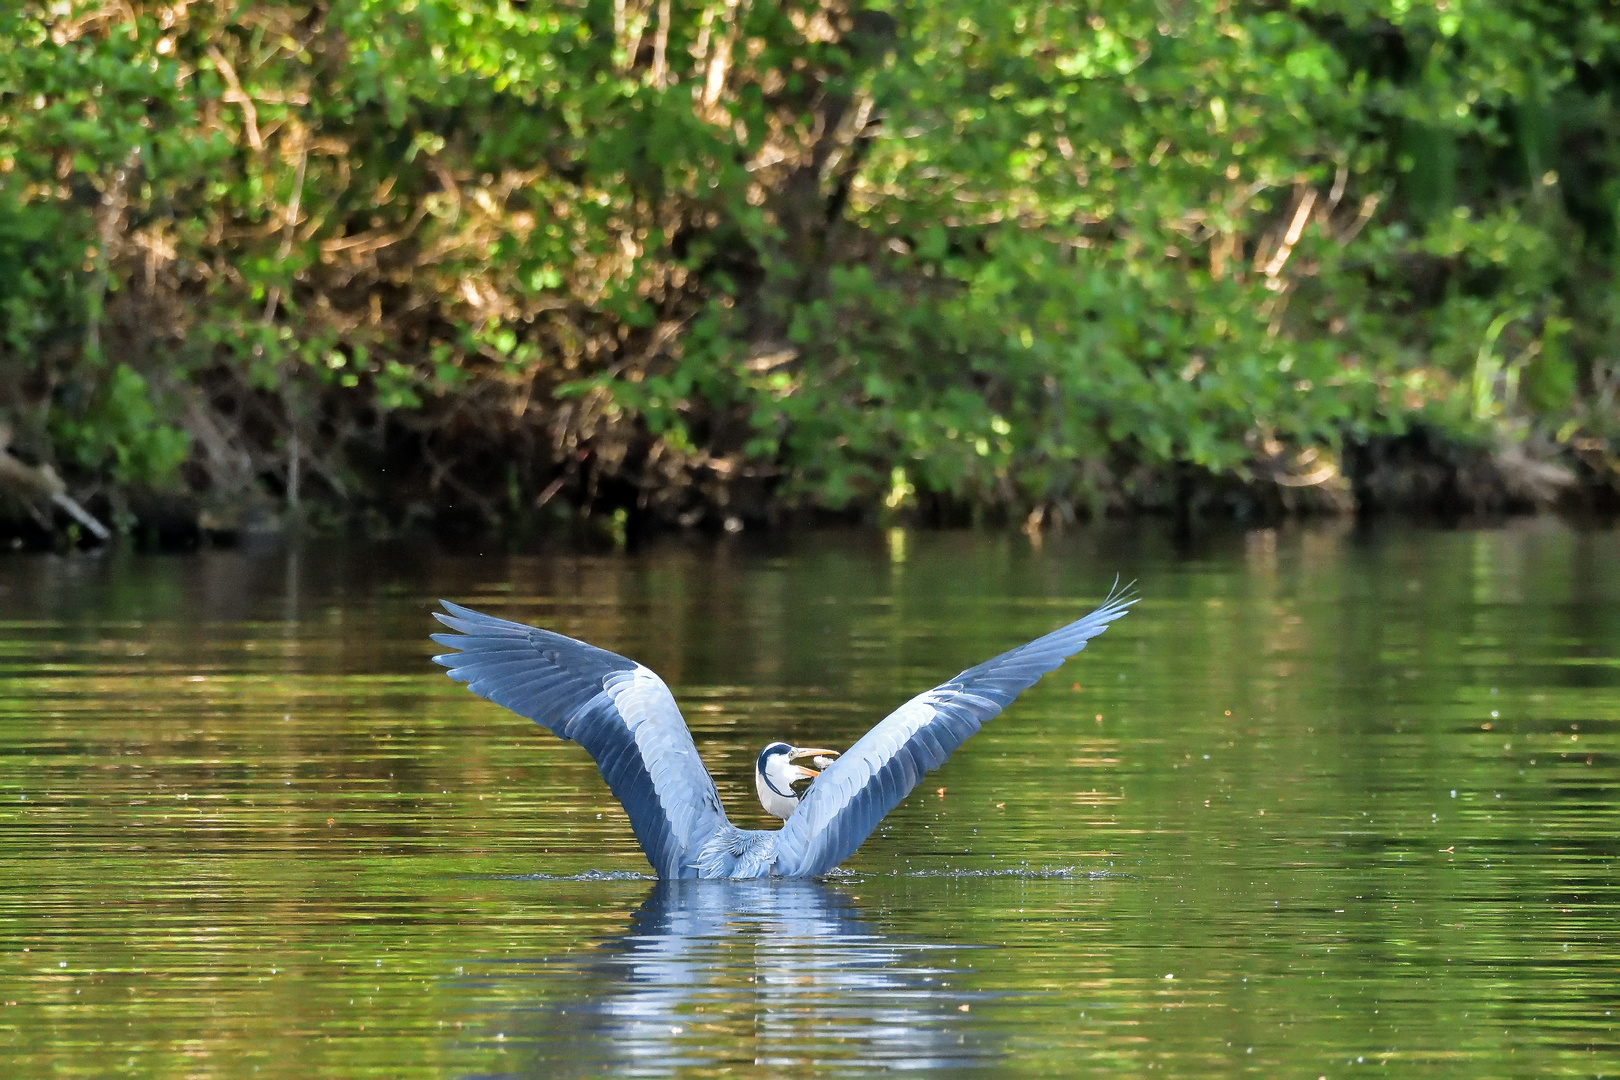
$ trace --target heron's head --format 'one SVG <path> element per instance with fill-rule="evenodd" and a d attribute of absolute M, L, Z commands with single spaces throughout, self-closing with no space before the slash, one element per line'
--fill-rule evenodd
<path fill-rule="evenodd" d="M 784 820 L 790 817 L 819 773 L 837 758 L 838 752 L 826 749 L 796 747 L 783 742 L 774 742 L 763 748 L 756 765 L 756 788 L 764 808 L 773 815 Z"/>

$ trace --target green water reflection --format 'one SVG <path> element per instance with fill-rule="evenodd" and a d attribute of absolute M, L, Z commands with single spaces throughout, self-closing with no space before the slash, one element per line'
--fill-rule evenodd
<path fill-rule="evenodd" d="M 1620 533 L 1529 523 L 1491 532 L 1356 532 L 1341 526 L 1231 534 L 1179 551 L 1152 530 L 1097 529 L 1031 547 L 1020 536 L 820 535 L 749 545 L 672 544 L 634 556 L 466 557 L 383 549 L 0 561 L 0 1054 L 6 1076 L 544 1075 L 862 1072 L 914 1066 L 1018 1074 L 1341 1075 L 1370 1066 L 1526 1077 L 1620 1074 Z M 763 826 L 749 770 L 766 740 L 845 746 L 909 694 L 1087 610 L 1118 573 L 1139 579 L 1144 602 L 1082 655 L 1022 698 L 919 788 L 831 882 L 654 886 L 622 816 L 584 754 L 454 686 L 427 662 L 430 601 L 443 595 L 584 637 L 644 660 L 674 687 L 735 822 Z"/>

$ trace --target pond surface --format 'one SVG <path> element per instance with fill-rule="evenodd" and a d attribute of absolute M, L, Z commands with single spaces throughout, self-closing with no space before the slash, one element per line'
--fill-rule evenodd
<path fill-rule="evenodd" d="M 1179 550 L 1152 529 L 1100 528 L 1031 545 L 1020 536 L 905 533 L 806 535 L 755 543 L 671 543 L 637 555 L 462 556 L 392 549 L 0 559 L 0 1057 L 6 1076 L 470 1076 L 858 1074 L 914 1068 L 1012 1074 L 1345 1076 L 1363 1070 L 1530 1077 L 1620 1075 L 1620 532 L 1530 522 L 1478 533 L 1307 527 L 1212 536 Z M 583 752 L 451 684 L 429 661 L 430 603 L 440 595 L 582 637 L 647 662 L 675 689 L 735 823 L 760 827 L 751 762 L 767 740 L 844 747 L 910 694 L 1088 611 L 1118 574 L 1139 580 L 1140 606 L 996 719 L 912 794 L 835 878 L 820 882 L 654 884 L 622 814 Z"/>

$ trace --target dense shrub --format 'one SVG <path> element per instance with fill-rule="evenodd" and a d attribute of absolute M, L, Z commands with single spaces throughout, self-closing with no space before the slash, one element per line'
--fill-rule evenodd
<path fill-rule="evenodd" d="M 288 502 L 392 523 L 452 506 L 509 526 L 541 513 L 622 506 L 685 522 L 799 506 L 871 514 L 1072 513 L 1185 499 L 1188 483 L 1280 502 L 1343 503 L 1345 449 L 1420 427 L 1454 446 L 1521 447 L 1617 478 L 1615 416 L 1620 25 L 1602 1 L 1414 5 L 1381 0 L 1050 3 L 955 0 L 851 6 L 803 1 L 348 0 L 238 3 L 27 0 L 0 13 L 0 409 L 21 455 L 51 463 L 86 497 L 179 487 L 222 506 Z"/>

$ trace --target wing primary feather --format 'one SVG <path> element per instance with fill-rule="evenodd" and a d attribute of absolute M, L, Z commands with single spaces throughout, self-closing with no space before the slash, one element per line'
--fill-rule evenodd
<path fill-rule="evenodd" d="M 591 754 L 610 789 L 626 809 L 635 835 L 659 876 L 689 876 L 704 843 L 718 831 L 728 827 L 717 793 L 668 688 L 649 670 L 624 657 L 560 634 L 495 617 L 443 600 L 443 611 L 432 613 L 450 632 L 431 633 L 431 640 L 454 651 L 433 657 L 451 679 L 467 684 L 468 689 L 579 744 Z"/>
<path fill-rule="evenodd" d="M 942 765 L 949 755 L 1030 686 L 1080 650 L 1138 602 L 1133 583 L 1122 587 L 1117 576 L 1102 604 L 1082 618 L 961 672 L 954 678 L 906 702 L 878 724 L 825 770 L 781 831 L 777 846 L 777 871 L 785 875 L 812 876 L 826 873 L 854 851 L 927 772 Z"/>

